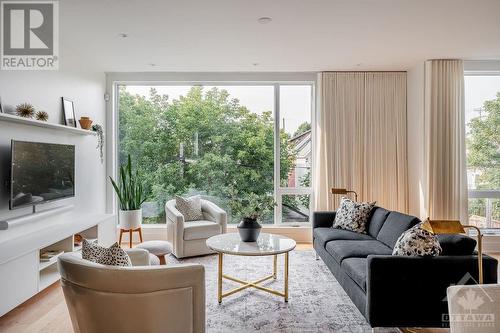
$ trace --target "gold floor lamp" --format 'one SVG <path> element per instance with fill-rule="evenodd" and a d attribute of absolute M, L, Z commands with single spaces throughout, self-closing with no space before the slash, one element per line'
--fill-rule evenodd
<path fill-rule="evenodd" d="M 482 235 L 479 228 L 475 226 L 471 225 L 462 225 L 459 220 L 430 220 L 429 218 L 423 223 L 422 229 L 426 230 L 434 234 L 464 234 L 466 233 L 465 229 L 470 228 L 476 230 L 478 235 L 478 259 L 479 281 L 480 284 L 483 284 L 483 272 L 482 249 Z"/>
<path fill-rule="evenodd" d="M 330 191 L 332 195 L 337 195 L 335 194 L 342 195 L 346 195 L 350 193 L 353 193 L 355 197 L 355 201 L 357 202 L 358 198 L 358 194 L 353 190 L 348 190 L 344 188 L 331 188 L 331 190 Z M 332 197 L 332 201 L 333 207 L 335 206 L 334 197 Z"/>

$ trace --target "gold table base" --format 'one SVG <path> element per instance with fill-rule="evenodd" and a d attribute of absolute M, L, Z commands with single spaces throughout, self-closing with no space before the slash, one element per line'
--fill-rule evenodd
<path fill-rule="evenodd" d="M 265 281 L 272 279 L 276 280 L 277 276 L 277 255 L 274 255 L 273 268 L 273 274 L 254 281 L 246 281 L 229 276 L 223 273 L 223 253 L 219 252 L 218 257 L 218 302 L 221 303 L 223 298 L 231 295 L 248 288 L 254 288 L 260 290 L 279 296 L 284 297 L 284 301 L 288 303 L 288 286 L 289 264 L 289 254 L 287 251 L 285 254 L 284 281 L 284 292 L 282 292 L 261 286 L 259 284 Z M 238 283 L 242 284 L 242 286 L 233 289 L 226 292 L 222 290 L 223 279 L 226 279 Z"/>

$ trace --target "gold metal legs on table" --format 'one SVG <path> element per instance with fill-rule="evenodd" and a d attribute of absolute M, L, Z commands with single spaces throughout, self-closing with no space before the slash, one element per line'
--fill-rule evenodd
<path fill-rule="evenodd" d="M 221 303 L 222 301 L 222 281 L 223 273 L 222 275 L 223 263 L 223 253 L 219 253 L 218 264 L 218 302 Z"/>
<path fill-rule="evenodd" d="M 288 302 L 288 284 L 289 266 L 289 252 L 285 253 L 285 265 L 284 270 L 285 270 L 284 274 L 285 278 L 285 287 L 284 294 L 285 302 Z"/>
<path fill-rule="evenodd" d="M 223 274 L 223 253 L 219 253 L 218 264 L 218 302 L 221 303 L 223 298 L 231 295 L 248 288 L 254 288 L 279 296 L 284 297 L 285 302 L 288 302 L 288 287 L 289 265 L 289 254 L 288 251 L 285 255 L 284 280 L 284 292 L 282 292 L 261 286 L 259 284 L 270 279 L 277 279 L 277 255 L 274 255 L 273 262 L 273 274 L 254 281 L 246 281 L 239 279 Z M 242 284 L 242 286 L 233 289 L 224 293 L 223 293 L 222 289 L 222 285 L 223 279 L 226 279 L 238 283 Z"/>
<path fill-rule="evenodd" d="M 273 262 L 273 278 L 276 279 L 277 277 L 277 255 L 274 255 Z"/>

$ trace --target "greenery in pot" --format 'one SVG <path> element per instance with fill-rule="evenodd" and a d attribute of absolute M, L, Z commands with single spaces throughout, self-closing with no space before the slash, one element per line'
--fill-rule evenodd
<path fill-rule="evenodd" d="M 103 146 L 104 148 L 104 132 L 102 126 L 98 124 L 94 124 L 91 128 L 91 130 L 97 133 L 98 144 L 97 147 L 99 149 L 100 153 L 100 158 L 102 164 L 104 160 Z"/>
<path fill-rule="evenodd" d="M 230 201 L 229 205 L 232 211 L 239 213 L 239 217 L 243 219 L 258 220 L 262 218 L 266 214 L 273 212 L 274 207 L 276 204 L 272 196 L 266 195 L 259 195 L 255 193 L 247 193 L 247 194 L 237 197 Z"/>
<path fill-rule="evenodd" d="M 110 177 L 111 182 L 119 200 L 121 210 L 126 211 L 139 210 L 146 199 L 143 188 L 143 186 L 140 175 L 138 171 L 133 172 L 132 169 L 131 156 L 128 154 L 128 160 L 126 165 L 120 166 L 119 175 L 119 185 Z"/>

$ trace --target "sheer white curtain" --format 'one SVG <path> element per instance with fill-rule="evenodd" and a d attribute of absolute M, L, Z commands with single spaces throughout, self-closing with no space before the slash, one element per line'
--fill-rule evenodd
<path fill-rule="evenodd" d="M 426 157 L 427 193 L 427 214 L 432 219 L 459 219 L 466 224 L 468 219 L 467 208 L 468 203 L 467 192 L 466 165 L 465 136 L 464 81 L 463 60 L 431 60 L 426 62 L 425 87 L 425 117 Z"/>
<path fill-rule="evenodd" d="M 317 122 L 317 144 L 314 185 L 317 210 L 335 209 L 337 204 L 329 193 L 330 187 L 339 187 L 355 190 L 359 195 L 359 201 L 377 201 L 377 205 L 404 212 L 408 209 L 407 195 L 406 116 L 406 73 L 400 72 L 329 72 L 319 74 L 318 100 L 319 112 Z"/>

